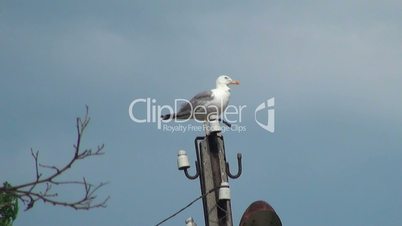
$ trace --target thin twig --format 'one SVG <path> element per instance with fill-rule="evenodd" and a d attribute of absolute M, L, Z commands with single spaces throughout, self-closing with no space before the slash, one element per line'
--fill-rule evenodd
<path fill-rule="evenodd" d="M 31 154 L 34 160 L 35 170 L 35 178 L 33 181 L 23 184 L 7 188 L 5 187 L 0 187 L 0 191 L 16 194 L 21 201 L 26 205 L 26 210 L 32 208 L 36 202 L 40 200 L 46 203 L 49 203 L 53 205 L 65 206 L 77 209 L 88 209 L 100 207 L 106 207 L 106 204 L 110 197 L 105 198 L 103 201 L 97 203 L 93 203 L 96 198 L 95 192 L 107 184 L 103 182 L 95 186 L 94 184 L 88 183 L 84 176 L 83 181 L 71 180 L 55 180 L 73 166 L 77 161 L 94 156 L 103 155 L 104 144 L 99 145 L 94 152 L 90 149 L 81 150 L 81 142 L 84 132 L 90 121 L 90 117 L 88 115 L 88 106 L 86 106 L 86 111 L 84 116 L 82 119 L 77 116 L 76 123 L 76 129 L 77 135 L 76 142 L 73 146 L 74 155 L 63 167 L 58 167 L 54 165 L 50 165 L 39 163 L 39 151 L 34 152 L 31 148 Z M 79 185 L 83 186 L 84 194 L 78 201 L 62 201 L 57 199 L 59 193 L 52 192 L 53 186 L 67 185 Z M 43 177 L 43 173 L 40 173 L 40 168 L 51 169 L 52 173 Z"/>

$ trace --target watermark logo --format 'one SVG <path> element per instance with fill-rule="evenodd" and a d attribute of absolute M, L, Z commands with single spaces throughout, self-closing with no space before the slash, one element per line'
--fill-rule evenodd
<path fill-rule="evenodd" d="M 158 104 L 156 99 L 147 97 L 135 99 L 129 104 L 128 113 L 131 120 L 136 123 L 147 123 L 156 124 L 157 129 L 167 132 L 179 132 L 183 133 L 188 132 L 197 132 L 204 131 L 206 126 L 203 117 L 203 113 L 208 119 L 211 114 L 217 115 L 216 112 L 220 112 L 220 109 L 226 109 L 220 115 L 220 119 L 232 125 L 229 127 L 222 127 L 222 132 L 228 131 L 241 133 L 246 131 L 247 129 L 245 125 L 241 125 L 242 119 L 245 115 L 243 112 L 248 107 L 245 105 L 211 106 L 192 106 L 190 101 L 185 99 L 176 99 L 173 105 L 162 105 Z M 274 108 L 275 102 L 275 98 L 270 98 L 259 105 L 255 110 L 255 120 L 258 125 L 265 130 L 274 133 L 275 127 L 275 112 Z M 162 115 L 173 115 L 181 109 L 185 104 L 192 114 L 187 117 L 173 117 L 162 120 Z M 257 115 L 266 115 L 267 120 L 258 120 Z M 171 120 L 175 122 L 174 124 L 170 124 Z"/>
<path fill-rule="evenodd" d="M 262 103 L 255 109 L 255 120 L 258 125 L 264 129 L 272 133 L 274 133 L 275 129 L 275 112 L 274 108 L 275 102 L 275 98 L 273 97 Z M 257 118 L 257 113 L 264 110 L 264 112 L 267 116 L 267 120 L 265 124 L 265 122 L 260 122 Z"/>

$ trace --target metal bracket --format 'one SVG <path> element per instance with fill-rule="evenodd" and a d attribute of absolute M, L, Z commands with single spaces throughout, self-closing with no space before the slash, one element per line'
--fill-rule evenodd
<path fill-rule="evenodd" d="M 226 172 L 229 177 L 233 179 L 239 178 L 242 172 L 242 163 L 241 158 L 242 160 L 242 155 L 243 154 L 239 153 L 237 155 L 238 170 L 237 174 L 233 175 L 230 171 L 229 163 L 227 161 L 226 164 Z"/>
<path fill-rule="evenodd" d="M 198 163 L 199 162 L 195 161 L 196 173 L 194 176 L 191 176 L 188 171 L 188 168 L 185 168 L 184 171 L 186 177 L 191 180 L 197 179 L 199 175 L 199 168 Z"/>

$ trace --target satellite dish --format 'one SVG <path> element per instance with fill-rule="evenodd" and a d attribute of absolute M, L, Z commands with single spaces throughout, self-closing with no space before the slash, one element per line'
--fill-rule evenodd
<path fill-rule="evenodd" d="M 240 222 L 240 226 L 282 226 L 281 220 L 274 210 L 267 202 L 259 200 L 259 201 L 254 202 L 247 208 L 242 217 Z"/>

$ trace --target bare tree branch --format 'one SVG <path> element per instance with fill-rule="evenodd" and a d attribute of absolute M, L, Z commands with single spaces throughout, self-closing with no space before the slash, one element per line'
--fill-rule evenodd
<path fill-rule="evenodd" d="M 83 118 L 76 117 L 76 129 L 77 135 L 76 142 L 73 146 L 73 157 L 63 166 L 59 167 L 54 165 L 42 164 L 39 161 L 39 151 L 34 152 L 31 148 L 31 154 L 34 160 L 35 170 L 35 178 L 33 181 L 23 184 L 6 188 L 7 187 L 0 187 L 0 192 L 12 193 L 18 196 L 18 197 L 26 206 L 26 210 L 31 209 L 38 200 L 54 205 L 70 207 L 76 209 L 89 209 L 101 207 L 106 207 L 106 204 L 110 197 L 108 197 L 99 202 L 95 202 L 96 198 L 95 192 L 107 184 L 103 182 L 95 185 L 88 183 L 85 177 L 81 180 L 55 180 L 58 178 L 73 166 L 78 161 L 89 157 L 103 155 L 104 144 L 97 147 L 95 151 L 88 149 L 81 150 L 81 142 L 84 132 L 90 121 L 90 117 L 88 115 L 88 106 L 86 106 L 86 112 Z M 55 187 L 63 185 L 75 185 L 82 186 L 83 194 L 77 201 L 64 201 L 58 199 L 58 193 L 53 192 L 53 184 Z M 49 175 L 45 176 L 40 172 L 40 168 L 53 170 Z"/>

